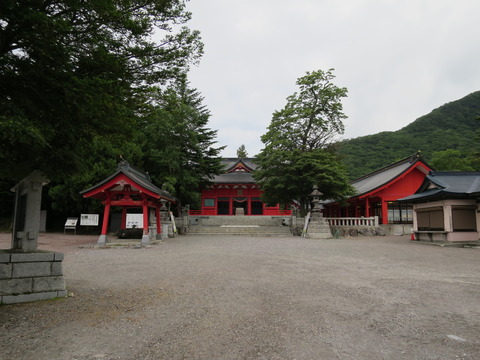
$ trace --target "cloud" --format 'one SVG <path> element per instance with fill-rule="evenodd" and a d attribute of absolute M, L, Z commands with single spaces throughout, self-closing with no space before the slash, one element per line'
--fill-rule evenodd
<path fill-rule="evenodd" d="M 189 27 L 200 30 L 205 44 L 205 54 L 199 66 L 192 69 L 190 76 L 191 84 L 201 92 L 212 114 L 210 126 L 218 131 L 218 142 L 229 145 L 223 156 L 235 156 L 236 150 L 243 143 L 251 156 L 263 147 L 259 137 L 265 133 L 274 111 L 284 107 L 287 97 L 294 92 L 296 79 L 308 71 L 335 68 L 335 85 L 349 88 L 349 96 L 344 102 L 344 111 L 349 118 L 345 121 L 346 137 L 350 138 L 385 131 L 398 130 L 439 106 L 462 97 L 479 89 L 480 70 L 478 66 L 480 34 L 476 32 L 480 2 L 472 0 L 440 0 L 390 1 L 356 0 L 334 1 L 320 0 L 265 0 L 259 1 L 197 0 L 186 3 L 193 16 Z"/>

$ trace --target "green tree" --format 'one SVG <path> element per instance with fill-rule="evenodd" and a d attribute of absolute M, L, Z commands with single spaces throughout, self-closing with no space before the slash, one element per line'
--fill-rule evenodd
<path fill-rule="evenodd" d="M 297 149 L 289 151 L 278 150 L 270 154 L 261 153 L 257 159 L 259 166 L 254 174 L 255 178 L 263 191 L 263 200 L 269 204 L 288 204 L 297 201 L 303 215 L 308 211 L 310 200 L 309 195 L 312 191 L 315 184 L 323 194 L 323 199 L 341 199 L 353 194 L 353 188 L 349 185 L 347 173 L 334 154 L 323 149 L 314 149 L 307 151 Z"/>
<path fill-rule="evenodd" d="M 446 149 L 448 150 L 435 152 L 432 155 L 432 159 L 431 163 L 433 168 L 439 171 L 474 171 L 474 161 L 473 157 L 467 157 L 459 151 L 451 149 Z"/>
<path fill-rule="evenodd" d="M 198 32 L 180 26 L 191 18 L 182 0 L 154 0 L 150 1 L 130 0 L 53 1 L 37 0 L 15 1 L 7 0 L 0 3 L 0 160 L 2 164 L 0 178 L 19 178 L 34 169 L 43 170 L 51 179 L 68 177 L 76 170 L 88 171 L 93 140 L 98 138 L 117 147 L 132 138 L 132 134 L 139 125 L 137 120 L 143 106 L 150 98 L 152 86 L 160 86 L 188 69 L 189 64 L 201 57 L 202 47 Z"/>
<path fill-rule="evenodd" d="M 271 203 L 289 203 L 293 201 L 298 201 L 303 212 L 307 211 L 309 204 L 308 196 L 311 192 L 313 185 L 318 185 L 325 199 L 339 199 L 352 193 L 352 189 L 348 182 L 347 175 L 334 152 L 334 147 L 332 143 L 337 135 L 342 134 L 344 130 L 342 119 L 346 118 L 342 111 L 341 99 L 347 95 L 347 89 L 338 87 L 331 82 L 334 78 L 332 69 L 326 72 L 321 70 L 310 72 L 297 80 L 299 91 L 288 97 L 286 106 L 281 110 L 274 113 L 267 132 L 260 138 L 265 146 L 257 157 L 257 162 L 259 166 L 253 175 L 264 192 L 264 201 Z"/>
<path fill-rule="evenodd" d="M 248 157 L 248 153 L 247 152 L 244 144 L 242 144 L 237 150 L 237 157 L 243 159 Z"/>
<path fill-rule="evenodd" d="M 278 149 L 298 149 L 307 150 L 323 148 L 331 144 L 337 135 L 343 134 L 344 130 L 343 119 L 347 117 L 343 112 L 342 98 L 347 96 L 347 89 L 338 87 L 331 82 L 335 77 L 332 69 L 325 72 L 321 70 L 307 72 L 305 76 L 299 78 L 296 83 L 299 91 L 288 97 L 286 106 L 282 110 L 274 112 L 267 134 L 262 136 L 262 140 L 267 147 Z"/>
<path fill-rule="evenodd" d="M 207 126 L 210 116 L 209 112 L 202 103 L 203 99 L 197 90 L 189 88 L 188 82 L 183 78 L 165 90 L 160 92 L 150 114 L 146 119 L 147 123 L 143 130 L 144 136 L 143 144 L 144 166 L 148 171 L 155 183 L 160 184 L 179 199 L 179 207 L 186 204 L 197 206 L 200 200 L 200 190 L 206 187 L 214 176 L 220 173 L 222 169 L 219 154 L 225 147 L 215 147 L 217 130 L 210 130 Z"/>

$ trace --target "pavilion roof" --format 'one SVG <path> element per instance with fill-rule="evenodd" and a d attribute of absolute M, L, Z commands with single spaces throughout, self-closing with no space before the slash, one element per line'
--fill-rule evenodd
<path fill-rule="evenodd" d="M 256 182 L 251 173 L 257 168 L 254 158 L 247 158 L 243 159 L 237 158 L 224 158 L 221 162 L 224 168 L 225 173 L 215 176 L 212 180 L 213 183 L 254 183 Z"/>
<path fill-rule="evenodd" d="M 401 176 L 416 167 L 421 166 L 421 170 L 425 172 L 425 174 L 430 170 L 418 153 L 401 160 L 354 180 L 351 184 L 355 189 L 357 194 L 354 196 L 363 196 L 379 190 L 389 184 L 393 182 Z"/>
<path fill-rule="evenodd" d="M 480 172 L 443 172 L 431 171 L 426 177 L 422 185 L 415 194 L 399 199 L 399 201 L 406 202 L 422 202 L 445 198 L 468 198 L 480 196 Z"/>
<path fill-rule="evenodd" d="M 176 202 L 176 198 L 166 191 L 159 188 L 152 183 L 148 174 L 125 161 L 121 161 L 118 166 L 116 172 L 98 183 L 89 189 L 84 190 L 80 193 L 85 197 L 103 198 L 102 192 L 107 189 L 111 191 L 120 190 L 123 188 L 122 180 L 125 181 L 125 177 L 130 180 L 130 184 L 147 193 L 154 198 L 162 198 L 172 202 Z"/>

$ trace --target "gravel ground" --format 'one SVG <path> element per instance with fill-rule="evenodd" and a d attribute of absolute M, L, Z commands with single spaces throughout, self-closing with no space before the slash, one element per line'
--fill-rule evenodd
<path fill-rule="evenodd" d="M 436 247 L 410 242 L 407 237 L 384 237 L 329 240 L 227 236 L 181 236 L 147 248 L 97 249 L 82 245 L 95 243 L 96 237 L 44 233 L 39 240 L 39 248 L 65 252 L 63 265 L 68 290 L 72 296 L 64 299 L 0 307 L 0 359 L 358 359 L 480 359 L 480 249 Z M 9 248 L 9 234 L 0 234 L 0 247 Z"/>

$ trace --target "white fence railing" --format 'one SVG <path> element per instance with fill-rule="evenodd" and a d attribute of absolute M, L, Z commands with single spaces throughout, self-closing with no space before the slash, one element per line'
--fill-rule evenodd
<path fill-rule="evenodd" d="M 377 215 L 373 217 L 337 217 L 339 218 L 327 217 L 325 218 L 328 222 L 330 226 L 339 227 L 379 227 L 379 219 Z"/>

